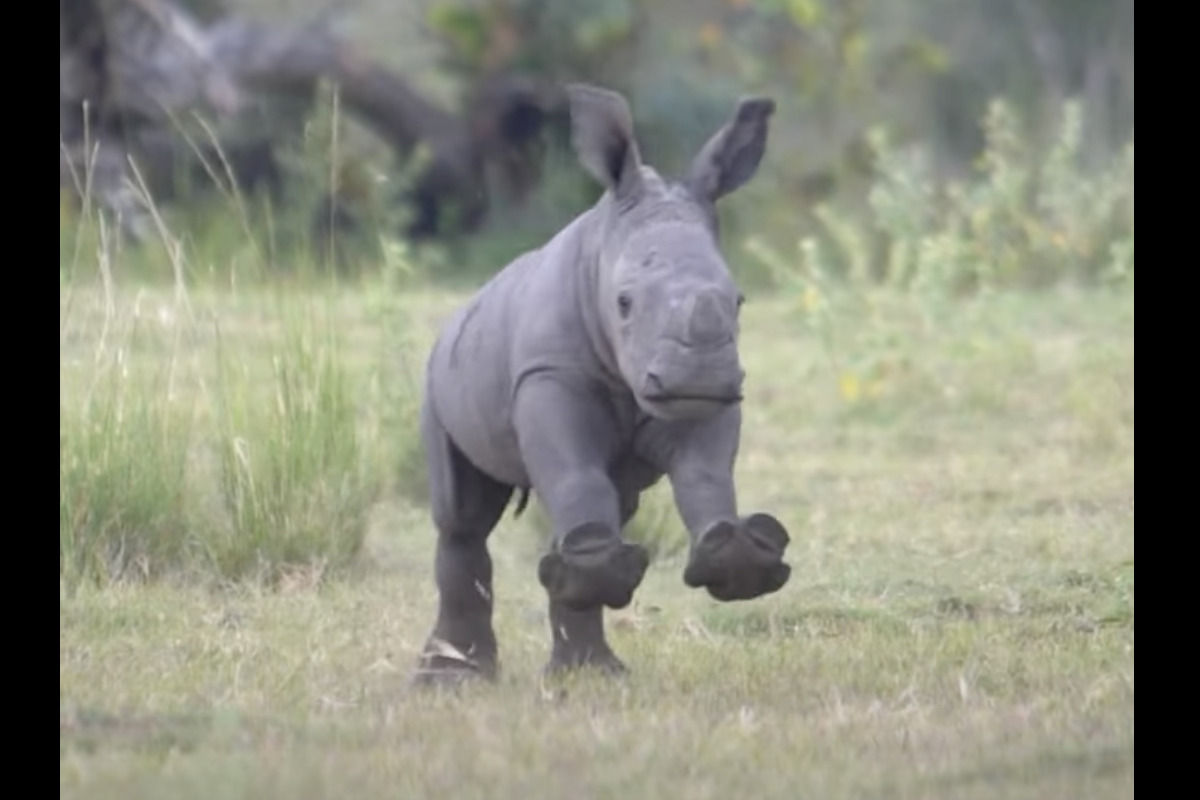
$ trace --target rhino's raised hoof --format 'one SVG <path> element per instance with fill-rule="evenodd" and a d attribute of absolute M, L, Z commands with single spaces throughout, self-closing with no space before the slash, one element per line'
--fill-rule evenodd
<path fill-rule="evenodd" d="M 700 536 L 690 555 L 684 574 L 684 582 L 692 588 L 705 587 L 711 596 L 720 601 L 747 600 L 778 591 L 789 579 L 792 568 L 781 560 L 790 540 L 786 530 L 778 520 L 768 514 L 756 513 L 734 523 L 723 521 L 715 524 Z"/>
<path fill-rule="evenodd" d="M 566 533 L 558 549 L 544 556 L 539 563 L 538 577 L 551 599 L 575 610 L 585 610 L 602 606 L 618 609 L 628 606 L 649 564 L 649 552 L 642 546 L 625 542 L 602 525 L 589 523 Z"/>

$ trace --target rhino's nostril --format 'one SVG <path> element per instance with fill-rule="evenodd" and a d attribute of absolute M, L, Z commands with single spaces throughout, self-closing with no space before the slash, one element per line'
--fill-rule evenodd
<path fill-rule="evenodd" d="M 648 372 L 645 379 L 645 394 L 653 396 L 657 395 L 661 395 L 665 393 L 665 388 L 659 376 L 653 372 Z"/>

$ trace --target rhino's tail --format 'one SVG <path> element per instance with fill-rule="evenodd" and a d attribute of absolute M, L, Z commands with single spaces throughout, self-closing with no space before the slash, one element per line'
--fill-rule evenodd
<path fill-rule="evenodd" d="M 520 517 L 527 507 L 530 495 L 530 488 L 521 488 L 517 506 L 514 513 L 514 519 Z"/>

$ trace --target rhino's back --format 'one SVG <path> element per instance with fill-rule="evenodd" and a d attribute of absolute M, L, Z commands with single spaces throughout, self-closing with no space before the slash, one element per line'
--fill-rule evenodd
<path fill-rule="evenodd" d="M 528 479 L 520 458 L 512 422 L 511 404 L 513 385 L 512 355 L 516 323 L 521 311 L 519 300 L 521 288 L 537 265 L 539 252 L 523 254 L 494 277 L 463 307 L 447 320 L 431 352 L 426 372 L 426 400 L 432 405 L 435 415 L 460 451 L 477 467 L 498 480 L 516 486 L 527 486 Z"/>

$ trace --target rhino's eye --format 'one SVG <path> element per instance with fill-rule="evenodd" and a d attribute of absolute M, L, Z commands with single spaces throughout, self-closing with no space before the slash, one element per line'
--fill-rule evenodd
<path fill-rule="evenodd" d="M 626 293 L 621 293 L 618 295 L 617 302 L 618 310 L 623 320 L 628 317 L 632 309 L 632 298 Z"/>
<path fill-rule="evenodd" d="M 739 293 L 737 297 L 736 304 L 739 309 L 744 305 L 745 299 L 744 295 Z"/>

